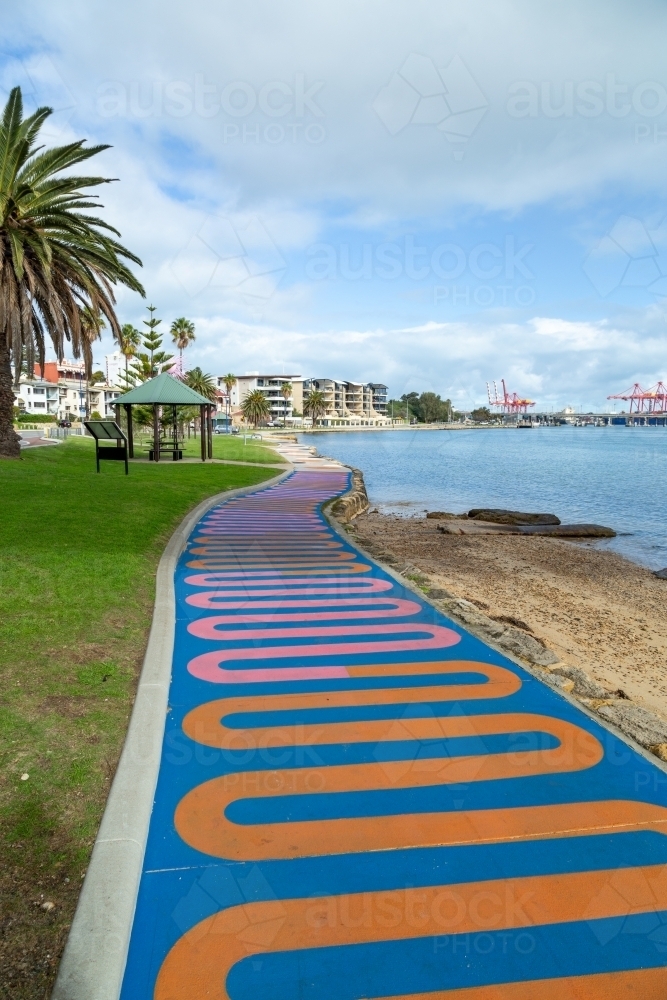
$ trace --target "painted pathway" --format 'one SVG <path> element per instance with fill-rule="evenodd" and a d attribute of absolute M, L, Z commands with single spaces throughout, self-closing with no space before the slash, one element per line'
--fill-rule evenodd
<path fill-rule="evenodd" d="M 202 518 L 175 576 L 178 605 L 174 668 L 162 761 L 122 996 L 124 1000 L 346 1000 L 397 997 L 407 1000 L 617 1000 L 664 1000 L 667 995 L 667 775 L 546 686 L 440 615 L 338 536 L 318 512 L 322 501 L 347 489 L 347 470 L 321 467 L 294 473 L 278 485 L 227 501 Z"/>

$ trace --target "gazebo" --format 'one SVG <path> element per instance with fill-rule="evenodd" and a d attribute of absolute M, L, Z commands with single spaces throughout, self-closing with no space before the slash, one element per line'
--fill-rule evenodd
<path fill-rule="evenodd" d="M 129 457 L 134 458 L 134 446 L 132 416 L 132 406 L 137 405 L 153 407 L 153 440 L 152 459 L 157 462 L 160 457 L 160 436 L 159 407 L 173 407 L 174 429 L 177 425 L 176 416 L 178 406 L 199 406 L 201 415 L 201 461 L 212 458 L 212 411 L 215 405 L 208 399 L 168 373 L 164 373 L 143 383 L 115 400 L 117 422 L 120 423 L 120 406 L 124 407 L 127 416 Z"/>

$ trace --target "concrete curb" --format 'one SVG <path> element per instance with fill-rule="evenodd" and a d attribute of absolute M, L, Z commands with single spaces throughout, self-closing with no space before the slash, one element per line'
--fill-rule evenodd
<path fill-rule="evenodd" d="M 118 1000 L 122 984 L 160 762 L 172 669 L 175 623 L 174 573 L 179 558 L 194 526 L 210 508 L 232 497 L 242 495 L 277 484 L 292 472 L 291 467 L 281 474 L 256 485 L 223 492 L 206 499 L 190 512 L 171 536 L 158 565 L 155 603 L 150 634 L 126 739 L 96 840 L 52 994 L 52 1000 Z"/>

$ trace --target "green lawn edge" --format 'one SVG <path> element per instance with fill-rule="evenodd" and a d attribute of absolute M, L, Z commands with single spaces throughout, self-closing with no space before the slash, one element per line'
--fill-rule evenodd
<path fill-rule="evenodd" d="M 49 994 L 125 735 L 150 626 L 157 564 L 168 539 L 189 510 L 214 493 L 260 483 L 277 473 L 260 465 L 280 462 L 278 454 L 254 442 L 214 441 L 215 458 L 262 463 L 254 466 L 215 463 L 133 462 L 126 477 L 122 463 L 103 463 L 100 475 L 95 470 L 93 442 L 79 437 L 59 445 L 24 449 L 21 461 L 0 462 L 2 541 L 0 549 L 0 666 L 3 682 L 0 697 L 0 848 L 4 862 L 0 876 L 0 905 L 3 933 L 0 937 L 0 996 L 20 1000 L 41 1000 Z M 244 457 L 236 458 L 238 448 L 245 448 Z"/>

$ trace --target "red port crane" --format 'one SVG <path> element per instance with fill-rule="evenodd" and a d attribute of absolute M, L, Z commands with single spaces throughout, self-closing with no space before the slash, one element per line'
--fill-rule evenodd
<path fill-rule="evenodd" d="M 619 399 L 630 403 L 629 412 L 663 415 L 667 414 L 667 387 L 663 381 L 659 381 L 656 385 L 646 390 L 638 383 L 634 383 L 630 388 L 620 393 L 608 396 L 607 399 Z"/>
<path fill-rule="evenodd" d="M 487 381 L 487 393 L 490 405 L 500 407 L 501 411 L 512 414 L 523 413 L 527 412 L 528 407 L 535 406 L 535 402 L 524 398 L 520 398 L 516 392 L 510 393 L 507 391 L 504 379 L 501 379 L 502 391 L 502 395 L 498 394 L 497 386 L 495 380 L 493 383 L 493 398 L 489 384 Z"/>

